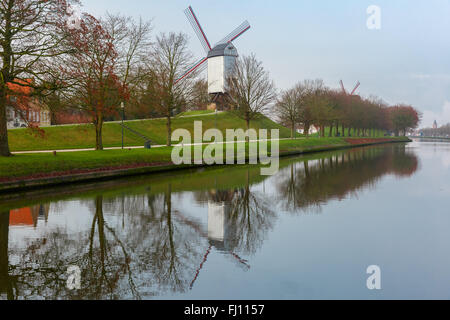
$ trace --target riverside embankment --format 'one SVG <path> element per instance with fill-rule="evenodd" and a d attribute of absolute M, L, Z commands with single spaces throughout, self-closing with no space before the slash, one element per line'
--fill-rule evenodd
<path fill-rule="evenodd" d="M 187 168 L 206 166 L 197 164 L 189 165 L 176 165 L 171 162 L 172 147 L 163 147 L 149 150 L 143 149 L 67 152 L 32 154 L 15 155 L 9 158 L 0 158 L 0 192 L 12 192 L 24 189 L 37 188 L 61 184 L 67 184 L 84 181 L 90 181 L 110 179 L 127 176 L 148 174 L 156 172 L 179 170 Z M 307 139 L 279 140 L 280 157 L 342 149 L 360 147 L 379 144 L 392 143 L 410 142 L 409 138 L 311 138 Z"/>

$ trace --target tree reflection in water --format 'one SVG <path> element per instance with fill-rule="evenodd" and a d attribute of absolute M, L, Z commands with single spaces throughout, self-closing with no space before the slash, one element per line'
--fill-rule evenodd
<path fill-rule="evenodd" d="M 211 251 L 212 247 L 229 257 L 238 267 L 245 271 L 249 270 L 250 266 L 247 260 L 239 255 L 252 255 L 259 249 L 267 235 L 268 231 L 272 229 L 276 218 L 275 212 L 271 210 L 267 199 L 262 195 L 251 190 L 250 172 L 247 169 L 245 183 L 243 187 L 227 190 L 222 190 L 212 189 L 208 191 L 197 192 L 196 199 L 201 202 L 208 201 L 208 233 L 202 235 L 209 240 L 210 244 L 191 284 L 191 289 L 195 282 Z"/>
<path fill-rule="evenodd" d="M 330 199 L 343 199 L 373 185 L 387 173 L 399 176 L 412 175 L 418 168 L 418 159 L 400 146 L 358 149 L 321 155 L 319 159 L 309 160 L 302 158 L 284 160 L 281 164 L 284 169 L 269 181 L 275 181 L 275 194 L 269 195 L 259 192 L 256 186 L 264 180 L 257 173 L 260 169 L 255 167 L 232 168 L 210 172 L 202 186 L 195 188 L 176 177 L 148 183 L 139 192 L 122 188 L 114 192 L 99 191 L 80 198 L 77 203 L 90 209 L 86 227 L 70 231 L 70 225 L 57 224 L 45 229 L 44 235 L 29 239 L 21 238 L 11 242 L 10 211 L 0 213 L 0 294 L 9 299 L 130 299 L 149 298 L 165 294 L 182 293 L 193 288 L 207 265 L 208 256 L 214 252 L 219 252 L 245 271 L 250 269 L 250 259 L 263 245 L 279 216 L 275 211 L 277 200 L 287 212 L 303 212 L 319 208 Z M 189 214 L 181 200 L 184 191 L 190 191 L 196 202 L 208 208 L 208 223 Z M 68 266 L 78 266 L 82 271 L 82 289 L 74 291 L 66 289 L 67 270 Z M 69 202 L 58 201 L 56 211 L 63 215 Z M 234 173 L 236 177 L 231 183 L 229 177 Z"/>
<path fill-rule="evenodd" d="M 0 294 L 6 294 L 7 299 L 14 299 L 14 292 L 13 287 L 15 286 L 15 282 L 9 274 L 9 262 L 8 249 L 9 227 L 9 223 L 10 217 L 9 212 L 0 212 Z"/>
<path fill-rule="evenodd" d="M 316 160 L 291 163 L 289 169 L 281 174 L 277 186 L 279 200 L 284 210 L 291 212 L 309 212 L 320 211 L 321 206 L 331 200 L 336 199 L 341 200 L 351 196 L 356 196 L 361 189 L 373 187 L 384 175 L 393 174 L 400 177 L 410 176 L 418 170 L 418 159 L 414 154 L 406 151 L 405 146 L 392 146 L 376 147 L 351 150 L 340 154 L 331 154 L 326 157 Z"/>

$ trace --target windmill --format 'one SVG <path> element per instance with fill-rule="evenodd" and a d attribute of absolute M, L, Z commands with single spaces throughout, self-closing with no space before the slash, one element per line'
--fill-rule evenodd
<path fill-rule="evenodd" d="M 197 268 L 190 285 L 190 289 L 192 289 L 207 261 L 209 256 L 214 248 L 226 256 L 240 268 L 247 272 L 250 268 L 248 261 L 242 258 L 234 252 L 232 247 L 229 246 L 229 237 L 233 235 L 226 222 L 231 212 L 229 212 L 230 208 L 228 203 L 233 195 L 227 192 L 219 192 L 219 194 L 214 195 L 214 201 L 208 201 L 208 231 L 204 230 L 202 226 L 197 221 L 187 218 L 180 212 L 176 210 L 174 212 L 175 216 L 184 224 L 188 226 L 198 233 L 203 238 L 208 241 L 209 245 L 198 268 Z M 229 200 L 225 202 L 221 202 L 221 200 Z"/>
<path fill-rule="evenodd" d="M 360 87 L 361 83 L 358 81 L 352 92 L 351 91 L 350 96 L 355 96 L 355 94 L 356 90 Z M 342 80 L 340 80 L 340 82 L 341 88 L 344 94 L 348 95 L 348 94 L 344 86 L 344 84 Z"/>
<path fill-rule="evenodd" d="M 186 16 L 203 47 L 206 54 L 206 56 L 199 60 L 184 73 L 175 83 L 177 83 L 185 78 L 194 71 L 200 72 L 207 68 L 208 70 L 208 93 L 212 98 L 213 103 L 216 101 L 222 96 L 226 94 L 226 80 L 228 75 L 233 71 L 238 55 L 237 49 L 232 42 L 241 36 L 250 29 L 250 24 L 246 21 L 245 21 L 224 38 L 212 47 L 200 23 L 191 6 L 189 6 L 185 11 Z"/>

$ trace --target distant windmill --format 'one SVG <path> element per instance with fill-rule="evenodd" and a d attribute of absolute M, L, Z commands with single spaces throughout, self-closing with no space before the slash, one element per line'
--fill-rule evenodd
<path fill-rule="evenodd" d="M 207 55 L 201 59 L 188 69 L 175 83 L 177 83 L 185 78 L 194 71 L 202 71 L 208 67 L 208 93 L 213 96 L 213 102 L 220 96 L 226 94 L 226 77 L 232 72 L 238 56 L 237 48 L 231 43 L 251 28 L 247 20 L 245 21 L 227 36 L 212 47 L 191 6 L 190 6 L 184 11 L 202 45 Z"/>
<path fill-rule="evenodd" d="M 358 81 L 352 92 L 351 91 L 350 96 L 354 96 L 357 89 L 360 87 L 361 83 Z M 344 86 L 344 84 L 342 80 L 340 80 L 340 82 L 341 88 L 344 94 L 348 95 L 348 94 Z"/>

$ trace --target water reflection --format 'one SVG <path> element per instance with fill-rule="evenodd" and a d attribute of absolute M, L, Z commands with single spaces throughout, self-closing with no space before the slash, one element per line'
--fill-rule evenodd
<path fill-rule="evenodd" d="M 34 206 L 16 209 L 10 211 L 10 220 L 9 224 L 12 226 L 30 226 L 37 227 L 38 221 L 41 220 L 48 221 L 49 205 L 41 205 L 43 204 Z"/>
<path fill-rule="evenodd" d="M 0 224 L 0 294 L 8 299 L 147 299 L 165 294 L 180 294 L 191 290 L 208 267 L 208 259 L 213 252 L 223 255 L 244 272 L 251 270 L 251 259 L 263 246 L 284 211 L 295 213 L 319 208 L 332 199 L 343 199 L 375 184 L 383 175 L 392 174 L 401 177 L 412 175 L 418 168 L 418 158 L 401 145 L 351 150 L 283 160 L 281 164 L 282 169 L 277 176 L 269 178 L 259 176 L 259 168 L 246 166 L 229 168 L 218 168 L 189 172 L 118 181 L 99 189 L 99 185 L 79 186 L 80 190 L 68 195 L 66 190 L 60 190 L 60 196 L 55 192 L 48 198 L 40 196 L 39 203 L 16 209 L 13 202 L 9 203 L 10 210 L 1 205 Z M 67 267 L 77 265 L 82 271 L 82 289 L 73 291 L 66 289 Z M 270 192 L 260 189 L 266 182 Z"/>
<path fill-rule="evenodd" d="M 244 185 L 236 188 L 227 190 L 213 189 L 203 192 L 197 192 L 196 197 L 197 201 L 203 202 L 208 201 L 208 240 L 215 248 L 224 252 L 239 252 L 243 254 L 252 254 L 259 248 L 267 232 L 272 229 L 276 218 L 276 214 L 271 208 L 271 204 L 267 198 L 262 194 L 251 190 L 252 182 L 250 179 L 250 168 L 241 173 L 245 178 Z"/>
<path fill-rule="evenodd" d="M 392 147 L 356 149 L 340 154 L 331 154 L 316 160 L 306 160 L 290 164 L 288 169 L 283 172 L 277 184 L 278 195 L 284 209 L 291 212 L 320 211 L 321 206 L 331 200 L 336 199 L 341 200 L 353 195 L 357 195 L 360 190 L 372 187 L 385 175 L 390 174 L 400 177 L 407 177 L 413 175 L 418 169 L 418 159 L 413 153 L 407 152 L 405 148 Z"/>
<path fill-rule="evenodd" d="M 9 272 L 9 261 L 8 250 L 9 228 L 9 212 L 0 212 L 0 293 L 5 294 L 8 299 L 14 299 L 14 295 L 13 288 L 15 285 L 15 281 L 10 277 Z"/>

